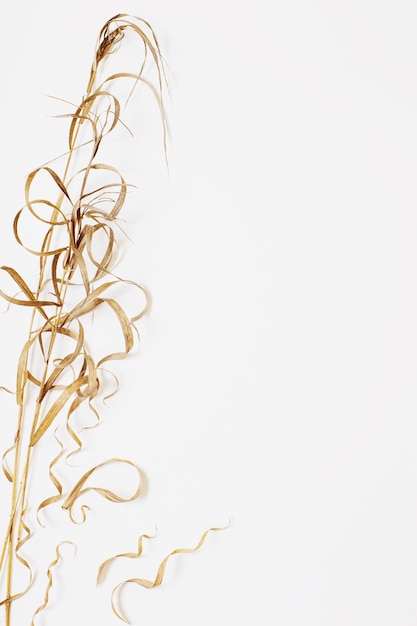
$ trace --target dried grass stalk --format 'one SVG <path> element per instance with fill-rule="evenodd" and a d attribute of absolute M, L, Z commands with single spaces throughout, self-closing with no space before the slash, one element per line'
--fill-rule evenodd
<path fill-rule="evenodd" d="M 39 263 L 39 278 L 33 287 L 13 266 L 0 266 L 0 280 L 7 279 L 12 289 L 1 286 L 0 295 L 11 305 L 28 308 L 32 311 L 29 329 L 18 359 L 15 395 L 17 407 L 17 421 L 14 441 L 3 454 L 2 463 L 4 477 L 11 485 L 10 519 L 0 556 L 0 572 L 3 585 L 0 607 L 4 607 L 4 625 L 12 626 L 12 605 L 26 594 L 32 583 L 35 566 L 22 556 L 22 548 L 34 533 L 27 519 L 28 506 L 35 507 L 40 524 L 40 514 L 46 507 L 60 503 L 75 524 L 85 521 L 88 506 L 81 504 L 81 522 L 77 522 L 73 507 L 81 497 L 93 491 L 109 502 L 120 503 L 135 500 L 141 493 L 141 470 L 131 461 L 119 458 L 108 459 L 89 468 L 70 489 L 65 490 L 54 470 L 58 461 L 83 449 L 82 435 L 73 426 L 73 417 L 83 408 L 99 422 L 100 416 L 96 400 L 103 395 L 105 367 L 109 361 L 126 359 L 138 339 L 135 323 L 148 311 L 150 300 L 146 289 L 133 281 L 123 279 L 114 273 L 118 220 L 126 200 L 129 186 L 117 168 L 101 160 L 101 148 L 107 136 L 122 125 L 121 113 L 138 85 L 145 85 L 154 94 L 161 116 L 164 150 L 166 146 L 166 124 L 163 101 L 163 90 L 166 80 L 159 44 L 151 25 L 141 18 L 118 14 L 106 22 L 99 34 L 85 94 L 80 104 L 66 115 L 69 123 L 67 152 L 62 156 L 33 170 L 27 177 L 25 184 L 25 206 L 14 216 L 13 231 L 15 239 Z M 137 471 L 138 481 L 130 496 L 124 496 L 103 486 L 92 486 L 89 482 L 101 468 L 110 464 L 129 465 Z M 105 354 L 94 352 L 88 342 L 86 323 L 98 310 L 107 312 L 121 343 L 119 347 Z M 52 451 L 48 472 L 53 494 L 38 503 L 31 502 L 32 463 L 38 452 L 49 440 Z M 107 75 L 103 71 L 108 57 L 115 54 L 126 35 L 136 37 L 140 47 L 136 72 L 114 71 Z M 137 578 L 122 582 L 113 590 L 112 607 L 115 615 L 127 622 L 118 604 L 117 593 L 128 581 L 150 588 L 161 584 L 168 560 L 172 555 L 198 550 L 212 529 L 205 532 L 194 549 L 175 549 L 160 564 L 154 581 Z M 121 284 L 124 291 L 137 290 L 143 296 L 144 304 L 135 314 L 129 314 L 117 297 Z M 33 613 L 32 626 L 48 604 L 53 570 L 61 560 L 60 543 L 47 571 L 47 585 L 43 601 Z M 32 219 L 42 235 L 38 246 L 26 245 L 22 221 Z M 115 557 L 137 558 L 141 553 L 143 540 L 151 535 L 140 535 L 137 553 L 119 554 L 105 561 L 99 568 L 98 583 Z M 27 570 L 27 584 L 23 589 L 15 588 L 14 573 L 18 565 Z M 116 86 L 126 82 L 130 87 L 123 103 L 118 96 Z M 35 191 L 44 186 L 54 191 L 54 197 L 44 197 Z M 106 398 L 117 391 L 118 381 L 115 376 L 115 388 Z M 74 167 L 75 154 L 82 165 Z M 66 435 L 57 437 L 60 429 Z"/>
<path fill-rule="evenodd" d="M 111 459 L 90 468 L 66 495 L 54 472 L 55 464 L 69 451 L 55 434 L 57 427 L 64 426 L 77 451 L 82 448 L 82 441 L 71 425 L 71 417 L 84 405 L 99 419 L 99 414 L 94 402 L 100 392 L 104 364 L 112 360 L 125 358 L 133 348 L 136 336 L 134 324 L 148 310 L 149 298 L 144 287 L 130 281 L 124 281 L 113 273 L 116 242 L 115 225 L 126 200 L 128 185 L 114 165 L 99 161 L 103 140 L 121 124 L 122 104 L 115 94 L 115 84 L 123 80 L 131 83 L 130 94 L 140 84 L 151 85 L 160 109 L 165 142 L 165 120 L 162 93 L 165 76 L 158 41 L 149 23 L 142 19 L 120 14 L 107 21 L 100 31 L 85 94 L 80 104 L 69 115 L 68 149 L 64 164 L 59 170 L 50 163 L 35 169 L 27 177 L 25 185 L 25 206 L 15 215 L 13 230 L 16 241 L 39 260 L 39 279 L 33 288 L 15 268 L 2 265 L 0 271 L 15 287 L 12 292 L 0 288 L 0 294 L 9 304 L 32 309 L 30 327 L 18 360 L 15 396 L 18 409 L 17 426 L 13 444 L 3 454 L 3 474 L 11 484 L 10 520 L 0 557 L 0 569 L 4 586 L 0 607 L 5 606 L 5 625 L 11 626 L 11 606 L 28 591 L 32 580 L 32 564 L 22 557 L 21 550 L 33 533 L 25 519 L 30 495 L 30 482 L 34 456 L 45 437 L 55 437 L 61 450 L 49 463 L 49 476 L 56 493 L 37 505 L 37 512 L 60 501 L 73 520 L 73 506 L 80 496 L 93 489 L 109 502 L 126 502 L 140 496 L 140 480 L 131 497 L 125 498 L 104 487 L 85 486 L 88 480 L 102 465 L 112 463 L 135 464 L 123 459 Z M 86 338 L 84 318 L 105 307 L 112 313 L 114 323 L 121 333 L 122 343 L 119 349 L 107 354 L 93 354 Z M 118 72 L 103 76 L 103 66 L 109 55 L 113 55 L 127 34 L 136 36 L 140 46 L 136 72 Z M 127 289 L 139 289 L 146 299 L 142 310 L 130 317 L 113 294 L 123 281 Z M 20 222 L 28 216 L 45 229 L 38 249 L 25 245 Z M 16 561 L 28 570 L 28 583 L 25 589 L 15 590 L 13 584 Z M 55 198 L 39 197 L 34 190 L 47 178 L 55 189 Z M 35 615 L 45 608 L 51 583 L 50 571 L 57 563 L 60 551 L 57 547 L 57 554 L 48 571 L 49 584 L 44 602 Z M 75 153 L 85 164 L 74 171 L 73 165 Z M 149 78 L 153 68 L 155 83 Z M 28 402 L 35 391 L 35 402 Z M 25 439 L 24 432 L 29 429 L 30 436 Z M 66 353 L 58 352 L 66 345 Z"/>

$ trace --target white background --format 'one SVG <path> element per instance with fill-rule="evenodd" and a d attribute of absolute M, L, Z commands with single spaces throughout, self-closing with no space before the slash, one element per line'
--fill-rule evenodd
<path fill-rule="evenodd" d="M 96 36 L 104 21 L 119 11 L 146 17 L 156 30 L 170 72 L 168 175 L 166 171 L 157 116 L 142 120 L 125 164 L 131 181 L 137 185 L 137 211 L 129 210 L 129 233 L 135 244 L 126 246 L 123 273 L 149 287 L 153 297 L 153 311 L 140 323 L 141 351 L 118 368 L 122 388 L 79 461 L 86 467 L 109 456 L 125 456 L 140 464 L 147 476 L 147 490 L 139 505 L 110 505 L 90 497 L 91 514 L 85 525 L 66 535 L 58 515 L 48 514 L 49 531 L 37 530 L 32 545 L 51 562 L 56 541 L 72 537 L 79 547 L 75 560 L 69 545 L 53 584 L 50 607 L 37 619 L 38 624 L 118 624 L 109 607 L 109 591 L 124 577 L 152 577 L 160 560 L 175 547 L 193 547 L 204 529 L 233 522 L 227 531 L 211 535 L 200 552 L 171 559 L 162 588 L 148 592 L 133 586 L 125 589 L 123 603 L 132 623 L 146 625 L 281 624 L 287 626 L 411 626 L 417 623 L 417 426 L 416 170 L 417 164 L 417 5 L 410 0 L 303 0 L 248 3 L 226 0 L 203 3 L 189 0 L 97 3 L 37 1 L 4 5 L 0 45 L 1 95 L 1 264 L 25 268 L 25 254 L 12 244 L 12 218 L 23 203 L 24 175 L 65 149 L 65 122 L 51 118 L 63 110 L 47 94 L 78 102 L 85 86 Z M 13 364 L 26 332 L 12 312 L 0 318 L 2 384 L 13 386 Z M 97 591 L 93 580 L 96 565 L 111 554 L 134 550 L 138 533 L 155 531 L 159 530 L 142 559 L 117 565 Z M 37 567 L 36 594 L 24 599 L 15 615 L 41 603 L 46 582 L 45 569 Z M 13 409 L 3 397 L 2 421 L 15 420 Z M 2 501 L 3 524 L 9 513 Z"/>

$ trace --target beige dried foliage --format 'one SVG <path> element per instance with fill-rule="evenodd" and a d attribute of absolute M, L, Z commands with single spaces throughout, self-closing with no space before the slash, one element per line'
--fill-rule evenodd
<path fill-rule="evenodd" d="M 119 277 L 114 273 L 119 215 L 126 201 L 129 185 L 116 167 L 100 160 L 101 148 L 106 137 L 120 126 L 125 127 L 121 115 L 134 90 L 141 84 L 152 91 L 161 115 L 164 150 L 166 155 L 166 123 L 162 93 L 167 80 L 158 41 L 150 24 L 141 18 L 118 14 L 107 21 L 100 31 L 84 97 L 66 116 L 69 122 L 68 151 L 63 155 L 35 169 L 27 176 L 24 189 L 26 205 L 17 212 L 13 224 L 13 233 L 16 240 L 39 263 L 39 277 L 32 287 L 17 270 L 7 264 L 0 267 L 0 275 L 7 278 L 13 289 L 0 288 L 0 295 L 11 305 L 32 309 L 30 327 L 22 342 L 16 373 L 17 424 L 14 439 L 2 456 L 3 477 L 11 484 L 10 519 L 0 556 L 0 572 L 3 586 L 0 607 L 4 607 L 4 625 L 12 626 L 12 603 L 25 596 L 32 583 L 35 565 L 22 556 L 22 548 L 31 538 L 34 531 L 27 520 L 27 505 L 35 508 L 40 525 L 44 508 L 60 503 L 75 524 L 74 505 L 91 491 L 114 503 L 132 502 L 141 494 L 141 470 L 131 461 L 120 458 L 107 459 L 86 470 L 71 489 L 65 489 L 56 474 L 56 465 L 62 458 L 71 456 L 83 448 L 82 435 L 73 427 L 72 419 L 82 407 L 99 422 L 100 416 L 96 401 L 103 392 L 107 398 L 117 391 L 119 382 L 115 376 L 115 389 L 108 393 L 103 384 L 104 365 L 111 361 L 126 359 L 139 337 L 135 324 L 149 309 L 150 299 L 147 290 L 136 282 Z M 116 336 L 121 336 L 121 345 L 107 354 L 99 354 L 90 347 L 86 324 L 99 310 L 108 313 Z M 137 472 L 138 482 L 128 497 L 114 490 L 91 484 L 100 468 L 110 465 L 129 465 Z M 40 446 L 49 441 L 52 451 L 48 472 L 53 493 L 38 504 L 31 502 L 31 485 L 33 462 Z M 135 36 L 139 44 L 136 72 L 115 71 L 105 76 L 106 58 L 116 53 L 126 35 Z M 174 550 L 161 562 L 154 581 L 136 578 L 119 583 L 113 592 L 111 604 L 115 615 L 127 622 L 116 600 L 121 587 L 130 582 L 150 588 L 161 584 L 168 560 L 172 555 L 198 550 L 210 531 L 206 531 L 195 548 Z M 140 290 L 145 304 L 132 317 L 117 298 L 117 288 L 125 290 Z M 32 626 L 48 605 L 53 570 L 62 559 L 59 544 L 47 571 L 47 585 L 43 601 L 33 614 Z M 25 232 L 20 224 L 29 217 L 43 233 L 38 248 L 25 244 Z M 114 559 L 121 557 L 137 558 L 142 552 L 142 541 L 151 535 L 140 536 L 137 553 L 119 554 L 105 561 L 98 570 L 98 583 Z M 27 585 L 16 590 L 14 573 L 18 562 L 27 572 Z M 125 103 L 120 101 L 113 87 L 121 81 L 131 83 Z M 55 197 L 43 197 L 35 191 L 44 185 L 55 190 Z M 58 436 L 59 429 L 64 431 L 73 448 Z M 81 523 L 85 520 L 88 506 L 81 504 Z M 74 170 L 75 155 L 85 162 Z"/>

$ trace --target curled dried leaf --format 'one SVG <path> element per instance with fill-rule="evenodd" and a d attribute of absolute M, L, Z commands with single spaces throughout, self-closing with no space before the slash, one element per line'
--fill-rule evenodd
<path fill-rule="evenodd" d="M 58 462 L 65 454 L 65 448 L 63 444 L 57 436 L 55 431 L 55 438 L 60 448 L 60 452 L 56 456 L 51 462 L 48 469 L 51 482 L 53 483 L 58 493 L 55 495 L 49 497 L 41 502 L 37 508 L 36 516 L 39 524 L 43 526 L 40 520 L 39 515 L 40 511 L 50 505 L 59 502 L 61 499 L 63 490 L 62 485 L 53 471 L 54 467 Z"/>
<path fill-rule="evenodd" d="M 172 556 L 180 554 L 188 554 L 199 550 L 205 541 L 210 532 L 215 532 L 229 528 L 230 524 L 225 527 L 213 527 L 205 531 L 200 538 L 197 544 L 194 548 L 179 548 L 172 551 L 163 559 L 158 568 L 155 578 L 152 580 L 140 578 L 134 578 L 128 579 L 118 584 L 112 591 L 111 602 L 112 609 L 115 615 L 121 620 L 128 624 L 132 624 L 121 609 L 119 598 L 120 591 L 128 584 L 131 583 L 138 585 L 147 589 L 152 589 L 162 584 L 165 572 L 168 562 Z M 105 569 L 108 563 L 115 558 L 122 555 L 116 555 L 115 557 L 104 562 L 101 567 Z M 99 570 L 99 577 L 103 572 Z M 138 554 L 134 556 L 139 556 Z"/>
<path fill-rule="evenodd" d="M 76 547 L 74 543 L 69 541 L 64 541 L 59 543 L 55 550 L 55 557 L 53 561 L 49 564 L 47 572 L 48 583 L 46 588 L 43 602 L 36 610 L 32 617 L 31 626 L 34 626 L 36 616 L 41 612 L 45 610 L 49 602 L 49 598 L 50 590 L 53 584 L 53 578 L 52 571 L 58 564 L 63 558 L 60 551 L 61 546 L 67 544 L 72 545 L 74 549 L 74 557 L 76 553 Z"/>
<path fill-rule="evenodd" d="M 102 582 L 109 566 L 116 560 L 120 558 L 128 558 L 135 559 L 141 556 L 143 549 L 143 540 L 155 538 L 156 535 L 141 534 L 139 537 L 137 551 L 135 552 L 121 553 L 111 557 L 107 559 L 100 565 L 97 576 L 97 586 Z"/>
<path fill-rule="evenodd" d="M 96 465 L 86 472 L 82 476 L 73 488 L 62 505 L 63 510 L 68 510 L 72 521 L 77 523 L 73 515 L 73 509 L 74 505 L 79 498 L 89 492 L 94 492 L 101 496 L 107 501 L 117 503 L 127 503 L 136 500 L 140 495 L 142 491 L 142 474 L 140 468 L 133 462 L 125 459 L 117 458 L 113 458 Z M 117 464 L 124 464 L 134 468 L 138 476 L 138 482 L 137 487 L 133 494 L 129 496 L 123 496 L 107 488 L 92 486 L 84 486 L 89 478 L 99 469 L 114 463 Z M 82 524 L 85 520 L 85 507 L 81 507 L 82 511 Z"/>

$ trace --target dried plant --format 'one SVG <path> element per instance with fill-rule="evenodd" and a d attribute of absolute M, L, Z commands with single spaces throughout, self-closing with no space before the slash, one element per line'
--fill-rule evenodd
<path fill-rule="evenodd" d="M 72 521 L 77 522 L 74 506 L 86 492 L 93 491 L 112 503 L 131 502 L 141 494 L 141 475 L 139 467 L 131 461 L 119 458 L 110 458 L 88 469 L 72 487 L 65 490 L 54 468 L 63 457 L 75 454 L 83 448 L 82 434 L 74 426 L 74 417 L 84 411 L 99 421 L 98 398 L 117 392 L 118 380 L 114 377 L 116 388 L 110 391 L 104 380 L 107 365 L 110 361 L 126 359 L 138 339 L 136 323 L 149 309 L 149 293 L 138 283 L 121 278 L 114 273 L 120 213 L 125 203 L 129 186 L 117 168 L 101 159 L 103 141 L 122 123 L 121 113 L 136 88 L 142 84 L 151 89 L 161 114 L 164 142 L 166 134 L 163 95 L 165 72 L 158 41 L 149 23 L 142 19 L 120 14 L 107 21 L 100 31 L 86 90 L 81 102 L 69 115 L 68 150 L 64 155 L 32 171 L 27 177 L 25 185 L 25 205 L 15 216 L 13 228 L 15 240 L 37 259 L 39 276 L 33 288 L 14 267 L 3 265 L 0 269 L 9 286 L 1 289 L 0 294 L 11 305 L 31 309 L 30 326 L 18 360 L 16 379 L 17 424 L 13 441 L 3 454 L 3 472 L 11 487 L 10 518 L 0 557 L 3 621 L 6 626 L 12 626 L 12 606 L 26 594 L 31 585 L 35 566 L 24 557 L 22 548 L 32 537 L 34 530 L 27 514 L 29 507 L 35 508 L 39 522 L 43 509 L 59 502 Z M 92 486 L 89 481 L 103 466 L 126 464 L 137 472 L 138 481 L 129 497 L 107 488 Z M 120 337 L 121 345 L 105 354 L 92 347 L 86 322 L 101 310 L 107 310 L 114 327 L 108 334 Z M 48 471 L 53 493 L 39 503 L 31 502 L 32 473 L 38 449 L 48 441 L 52 452 Z M 126 35 L 137 37 L 141 49 L 136 72 L 115 71 L 103 76 L 106 59 L 117 51 Z M 113 592 L 111 603 L 115 614 L 127 622 L 117 600 L 119 588 L 128 582 L 150 588 L 161 584 L 169 556 L 198 549 L 206 539 L 207 530 L 194 549 L 175 549 L 162 562 L 153 581 L 137 578 L 121 582 Z M 60 544 L 55 548 L 56 554 L 47 571 L 48 582 L 43 600 L 33 614 L 32 625 L 47 606 L 52 582 L 52 571 L 61 559 Z M 120 297 L 121 288 L 123 293 L 134 291 L 141 295 L 143 303 L 138 311 L 129 314 Z M 123 556 L 133 558 L 140 556 L 145 535 L 141 535 L 137 552 L 117 555 L 105 561 L 98 569 L 98 583 L 114 559 Z M 33 231 L 40 238 L 38 247 L 26 244 L 22 220 L 33 219 Z M 15 588 L 15 569 L 27 569 L 27 585 L 23 588 Z M 125 102 L 117 95 L 117 86 L 122 84 Z M 81 523 L 86 519 L 87 507 L 81 505 Z M 53 192 L 52 198 L 37 190 L 44 187 Z"/>

